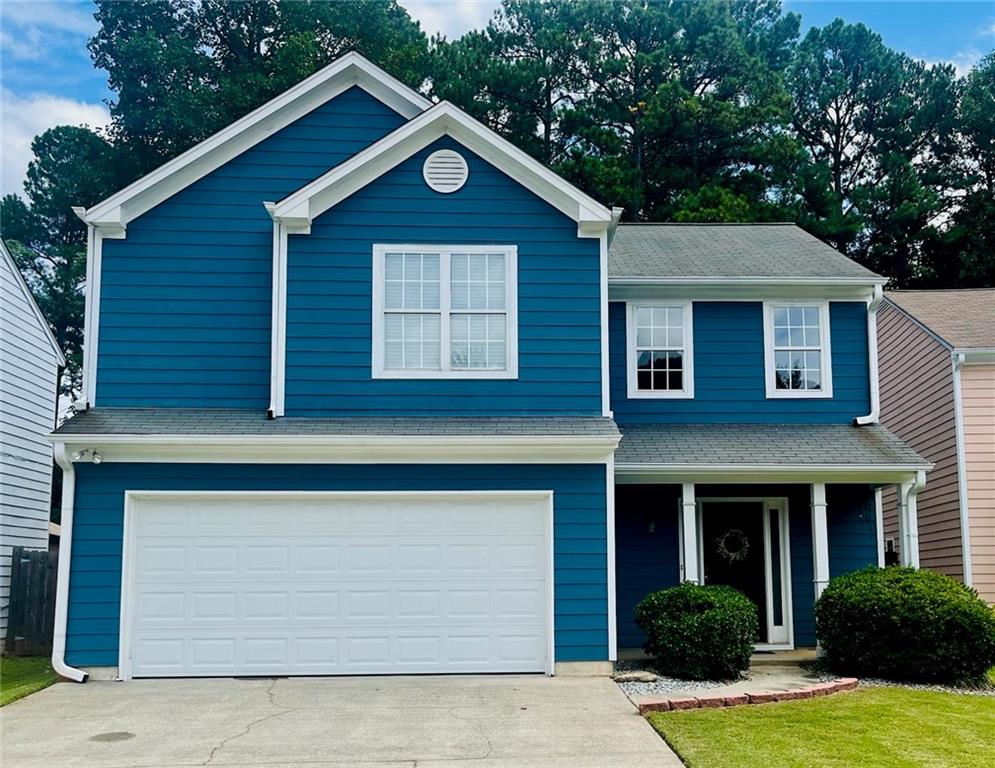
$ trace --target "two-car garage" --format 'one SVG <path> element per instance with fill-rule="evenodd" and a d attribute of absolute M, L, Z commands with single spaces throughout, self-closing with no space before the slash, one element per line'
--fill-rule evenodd
<path fill-rule="evenodd" d="M 120 677 L 525 672 L 552 672 L 552 493 L 527 491 L 431 492 L 164 492 L 126 494 L 122 588 Z"/>

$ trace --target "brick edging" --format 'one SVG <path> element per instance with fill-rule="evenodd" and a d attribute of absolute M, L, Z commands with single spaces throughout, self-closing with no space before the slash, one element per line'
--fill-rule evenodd
<path fill-rule="evenodd" d="M 781 691 L 754 691 L 726 696 L 718 695 L 694 697 L 690 696 L 665 698 L 647 698 L 637 702 L 640 714 L 663 711 L 729 707 L 742 705 L 767 703 L 815 698 L 857 688 L 860 682 L 855 678 L 841 678 L 835 681 L 816 684 L 803 688 Z"/>

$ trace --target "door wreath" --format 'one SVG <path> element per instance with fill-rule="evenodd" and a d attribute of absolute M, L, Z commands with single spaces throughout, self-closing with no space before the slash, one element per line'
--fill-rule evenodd
<path fill-rule="evenodd" d="M 750 544 L 745 533 L 741 529 L 735 528 L 729 528 L 717 537 L 715 541 L 717 554 L 729 563 L 733 563 L 738 562 L 746 558 L 750 547 Z"/>

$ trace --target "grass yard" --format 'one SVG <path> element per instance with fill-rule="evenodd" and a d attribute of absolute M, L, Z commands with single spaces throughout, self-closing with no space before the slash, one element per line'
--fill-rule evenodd
<path fill-rule="evenodd" d="M 0 657 L 0 706 L 4 706 L 19 699 L 43 689 L 54 683 L 58 679 L 51 667 L 48 657 Z"/>
<path fill-rule="evenodd" d="M 690 768 L 768 768 L 786 766 L 817 768 L 916 766 L 970 768 L 995 766 L 995 697 L 942 693 L 896 688 L 866 688 L 819 699 L 718 709 L 707 709 L 650 714 L 648 719 Z"/>

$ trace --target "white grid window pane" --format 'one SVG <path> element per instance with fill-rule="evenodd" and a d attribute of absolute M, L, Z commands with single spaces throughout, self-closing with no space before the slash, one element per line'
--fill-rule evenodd
<path fill-rule="evenodd" d="M 384 260 L 385 272 L 384 303 L 385 309 L 440 309 L 440 255 L 436 253 L 386 253 Z"/>
<path fill-rule="evenodd" d="M 685 368 L 684 307 L 637 307 L 635 312 L 636 354 L 636 387 L 642 391 L 682 391 L 685 387 Z"/>
<path fill-rule="evenodd" d="M 456 310 L 482 310 L 505 309 L 505 254 L 474 254 L 454 253 L 451 258 L 450 269 L 451 299 L 452 308 Z"/>
<path fill-rule="evenodd" d="M 793 306 L 789 307 L 777 307 L 773 309 L 774 376 L 775 388 L 779 390 L 818 391 L 822 389 L 822 342 L 820 310 L 818 306 Z"/>
<path fill-rule="evenodd" d="M 436 370 L 440 369 L 441 331 L 440 316 L 436 314 L 388 313 L 384 317 L 385 353 L 384 365 L 386 369 L 423 369 Z"/>
<path fill-rule="evenodd" d="M 453 314 L 450 319 L 450 333 L 451 337 L 450 364 L 453 369 L 505 369 L 507 356 L 506 319 L 504 314 Z"/>

